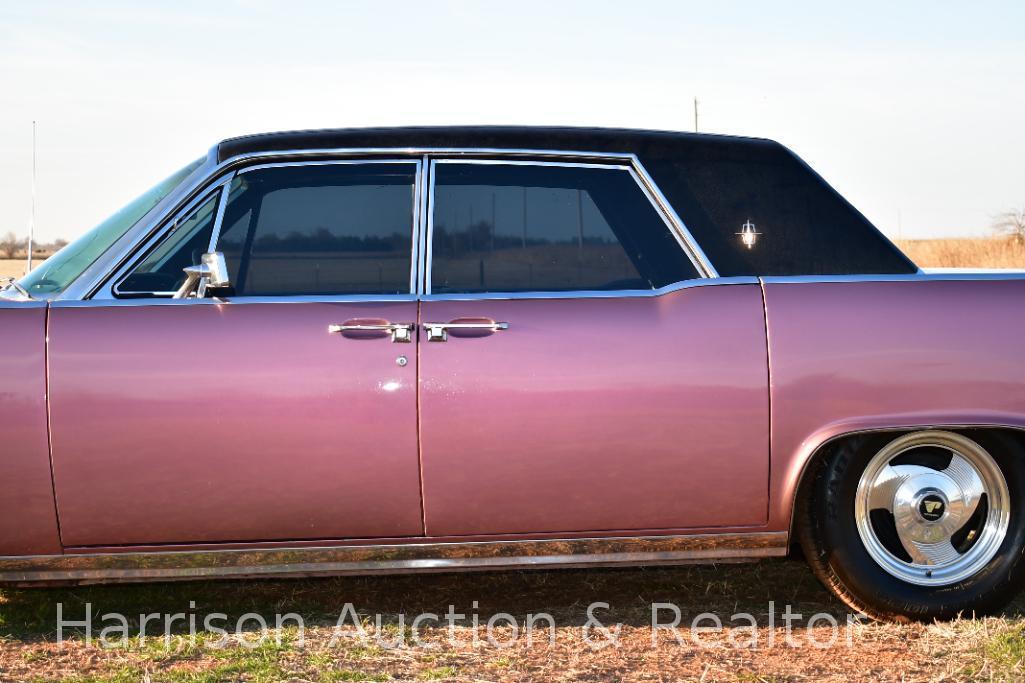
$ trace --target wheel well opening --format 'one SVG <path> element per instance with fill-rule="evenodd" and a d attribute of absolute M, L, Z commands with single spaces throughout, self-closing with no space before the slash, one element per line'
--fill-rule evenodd
<path fill-rule="evenodd" d="M 813 488 L 813 483 L 819 468 L 829 453 L 852 440 L 873 439 L 880 441 L 880 446 L 903 435 L 919 431 L 939 429 L 958 433 L 977 440 L 989 441 L 988 436 L 1001 436 L 1014 441 L 1016 445 L 1025 450 L 1025 430 L 999 426 L 953 426 L 931 425 L 926 427 L 882 429 L 869 432 L 858 432 L 840 435 L 829 440 L 820 445 L 807 460 L 798 484 L 791 514 L 789 529 L 789 545 L 787 558 L 803 558 L 803 551 L 799 543 L 796 525 L 799 506 L 805 504 Z"/>

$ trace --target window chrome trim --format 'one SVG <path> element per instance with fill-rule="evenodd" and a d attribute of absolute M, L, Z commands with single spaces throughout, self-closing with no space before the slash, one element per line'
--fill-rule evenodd
<path fill-rule="evenodd" d="M 355 158 L 353 159 L 338 159 L 314 161 L 271 162 L 243 167 L 234 172 L 238 175 L 264 169 L 315 166 L 384 164 L 411 165 L 414 171 L 413 194 L 411 198 L 410 265 L 409 292 L 415 294 L 418 272 L 420 226 L 420 198 L 423 182 L 423 163 L 420 159 L 404 158 L 370 159 Z M 363 295 L 312 295 L 327 297 L 333 300 L 342 297 Z M 269 297 L 232 297 L 231 301 L 247 298 L 252 299 L 265 299 Z M 210 251 L 216 251 L 216 241 L 212 241 Z M 220 232 L 220 219 L 215 229 L 219 238 Z M 387 295 L 365 295 L 374 297 Z"/>
<path fill-rule="evenodd" d="M 421 258 L 423 246 L 423 222 L 426 216 L 427 204 L 425 186 L 428 174 L 428 158 L 425 154 L 417 163 L 416 181 L 414 195 L 412 244 L 411 259 L 410 291 L 414 296 L 418 296 L 422 293 Z"/>
<path fill-rule="evenodd" d="M 650 198 L 670 220 L 675 228 L 675 235 L 692 260 L 696 259 L 699 272 L 703 270 L 706 276 L 711 278 L 720 277 L 717 271 L 672 205 L 636 156 L 633 154 L 633 171 L 638 175 Z"/>
<path fill-rule="evenodd" d="M 237 155 L 218 162 L 218 145 L 208 152 L 206 162 L 194 171 L 176 191 L 166 197 L 60 294 L 53 301 L 86 299 L 98 296 L 112 298 L 111 284 L 119 276 L 126 263 L 134 258 L 141 246 L 146 246 L 171 215 L 176 215 L 186 203 L 223 181 L 225 172 L 234 173 L 253 166 L 252 162 L 265 159 L 267 164 L 302 164 L 341 161 L 351 158 L 357 162 L 389 161 L 398 162 L 420 161 L 422 174 L 430 172 L 425 160 L 436 161 L 434 157 L 461 160 L 496 158 L 575 161 L 616 162 L 631 166 L 642 182 L 642 188 L 656 201 L 657 207 L 692 260 L 696 260 L 699 272 L 710 278 L 718 277 L 718 273 L 676 212 L 641 163 L 635 153 L 516 148 L 428 147 L 328 148 L 259 151 Z M 430 203 L 429 190 L 421 195 L 421 216 L 419 227 L 423 230 L 425 213 Z M 417 286 L 411 290 L 423 294 L 422 286 L 427 274 L 420 271 L 417 275 Z M 419 247 L 423 248 L 425 241 L 422 234 Z M 377 156 L 389 158 L 385 159 L 365 158 Z"/>
<path fill-rule="evenodd" d="M 759 285 L 759 278 L 752 276 L 703 278 L 681 281 L 656 289 L 632 290 L 577 290 L 555 291 L 464 293 L 447 293 L 426 295 L 420 298 L 424 301 L 466 301 L 489 300 L 544 299 L 602 299 L 659 297 L 679 291 L 699 287 L 737 285 Z"/>
<path fill-rule="evenodd" d="M 416 257 L 415 262 L 413 280 L 409 288 L 418 296 L 422 296 L 424 291 L 423 282 L 425 269 L 423 265 L 427 251 L 427 223 L 429 219 L 430 201 L 434 199 L 433 194 L 428 191 L 430 179 L 434 177 L 434 168 L 430 163 L 430 158 L 425 153 L 420 160 L 420 181 L 417 185 L 417 205 L 416 238 L 413 245 L 413 252 Z"/>
<path fill-rule="evenodd" d="M 701 251 L 692 249 L 689 243 L 693 239 L 677 217 L 673 218 L 659 202 L 642 175 L 636 170 L 641 164 L 635 155 L 625 155 L 620 159 L 630 163 L 621 164 L 560 160 L 507 159 L 485 158 L 432 158 L 430 162 L 429 199 L 426 220 L 426 251 L 424 285 L 425 296 L 432 296 L 435 196 L 436 176 L 435 169 L 438 164 L 507 166 L 531 166 L 573 168 L 596 168 L 628 173 L 689 259 L 699 277 L 703 279 L 720 277 Z M 490 297 L 480 296 L 485 293 L 455 293 L 460 300 L 490 298 L 536 298 L 546 293 L 493 292 L 499 295 Z M 569 290 L 556 292 L 560 296 L 554 298 L 573 298 L 573 293 L 594 294 L 588 290 Z M 654 290 L 610 290 L 613 295 L 623 292 L 636 296 L 636 292 L 646 292 Z"/>
<path fill-rule="evenodd" d="M 219 240 L 224 216 L 229 199 L 231 185 L 238 173 L 230 173 L 220 185 L 220 194 L 218 200 L 218 204 L 207 252 L 211 253 L 217 250 L 215 248 Z"/>
<path fill-rule="evenodd" d="M 111 299 L 56 300 L 49 303 L 53 308 L 122 307 L 158 306 L 171 305 L 229 305 L 287 303 L 365 303 L 370 304 L 412 302 L 418 301 L 418 297 L 413 294 L 381 295 L 370 294 L 351 294 L 347 295 L 298 295 L 276 296 L 246 296 L 221 298 L 181 299 L 154 297 Z"/>
<path fill-rule="evenodd" d="M 160 221 L 160 227 L 141 242 L 141 247 L 135 250 L 129 259 L 107 279 L 99 298 L 103 300 L 142 297 L 147 295 L 172 297 L 175 292 L 121 292 L 119 288 L 123 282 L 164 240 L 168 238 L 183 220 L 219 192 L 217 211 L 214 218 L 215 222 L 211 235 L 217 230 L 217 222 L 223 214 L 221 213 L 233 175 L 229 174 L 226 178 L 209 188 L 204 192 L 199 193 L 184 205 L 180 210 L 173 213 L 167 219 Z"/>

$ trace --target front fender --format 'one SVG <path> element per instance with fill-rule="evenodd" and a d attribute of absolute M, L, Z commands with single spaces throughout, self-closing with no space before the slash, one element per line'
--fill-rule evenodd
<path fill-rule="evenodd" d="M 0 302 L 0 431 L 0 556 L 58 554 L 62 551 L 58 530 L 50 465 L 46 392 L 46 334 L 47 308 L 43 302 Z"/>

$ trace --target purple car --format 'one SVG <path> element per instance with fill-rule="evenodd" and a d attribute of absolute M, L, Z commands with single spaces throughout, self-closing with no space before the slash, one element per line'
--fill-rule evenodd
<path fill-rule="evenodd" d="M 850 606 L 877 618 L 931 619 L 1000 609 L 1022 585 L 1025 535 L 1025 371 L 1022 359 L 1025 279 L 1015 274 L 925 274 L 791 151 L 769 140 L 626 130 L 467 127 L 305 131 L 226 139 L 0 293 L 0 483 L 0 581 L 21 584 L 735 561 L 786 555 L 799 545 L 818 577 Z"/>

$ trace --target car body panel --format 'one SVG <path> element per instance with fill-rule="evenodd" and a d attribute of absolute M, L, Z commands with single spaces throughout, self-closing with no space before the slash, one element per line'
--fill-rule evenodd
<path fill-rule="evenodd" d="M 1025 371 L 1021 360 L 1024 323 L 1025 279 L 1010 278 L 967 279 L 955 276 L 952 280 L 939 277 L 792 282 L 768 280 L 764 286 L 772 379 L 772 509 L 769 526 L 775 530 L 789 527 L 795 493 L 806 462 L 823 443 L 837 436 L 870 430 L 941 426 L 992 425 L 1025 428 Z"/>
<path fill-rule="evenodd" d="M 759 284 L 695 286 L 655 297 L 459 300 L 424 300 L 421 313 L 425 323 L 478 317 L 509 323 L 509 329 L 478 337 L 458 337 L 451 331 L 447 342 L 421 342 L 421 440 L 426 529 L 430 535 L 486 534 L 754 525 L 765 523 L 767 501 L 768 395 L 762 297 Z"/>
<path fill-rule="evenodd" d="M 210 302 L 142 306 L 53 307 L 50 322 L 51 406 L 55 486 L 65 545 L 94 545 L 422 535 L 416 426 L 416 346 L 393 343 L 389 338 L 353 339 L 328 333 L 328 325 L 358 319 L 416 320 L 417 302 L 370 303 L 222 304 Z M 407 366 L 396 365 L 398 354 L 408 355 Z"/>
<path fill-rule="evenodd" d="M 24 555 L 60 553 L 61 548 L 53 497 L 47 428 L 46 384 L 46 351 L 45 347 L 47 307 L 32 303 L 8 303 L 0 300 L 0 331 L 3 346 L 0 356 L 0 417 L 2 438 L 0 464 L 0 549 L 0 555 Z"/>
<path fill-rule="evenodd" d="M 922 272 L 792 153 L 772 141 L 645 131 L 462 127 L 293 132 L 223 141 L 198 168 L 47 305 L 0 301 L 5 352 L 0 358 L 0 411 L 7 455 L 0 461 L 0 580 L 137 580 L 226 576 L 667 563 L 780 555 L 786 551 L 795 496 L 809 459 L 829 440 L 861 431 L 987 425 L 1025 429 L 1025 403 L 1020 360 L 1022 275 Z M 264 163 L 320 163 L 387 156 L 419 162 L 410 293 L 367 302 L 358 296 L 203 300 L 118 300 L 113 284 L 145 246 L 168 235 L 177 211 L 245 166 Z M 707 278 L 676 283 L 660 290 L 431 295 L 429 162 L 442 158 L 628 165 L 689 254 Z M 327 326 L 348 321 L 445 322 L 459 319 L 503 321 L 509 329 L 429 343 L 421 326 L 411 343 L 330 335 Z M 749 225 L 759 236 L 750 245 L 738 238 Z"/>

